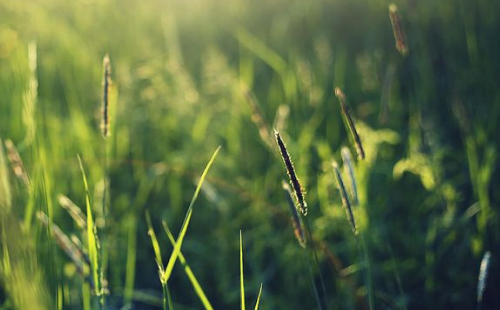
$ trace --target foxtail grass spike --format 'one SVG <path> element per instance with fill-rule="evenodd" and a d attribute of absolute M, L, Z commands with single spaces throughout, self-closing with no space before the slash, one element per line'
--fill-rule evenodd
<path fill-rule="evenodd" d="M 285 191 L 285 195 L 292 215 L 292 221 L 294 230 L 294 234 L 300 246 L 304 248 L 306 247 L 306 241 L 303 228 L 296 205 L 295 204 L 292 197 L 293 197 L 292 191 L 288 183 L 283 180 L 282 186 Z"/>
<path fill-rule="evenodd" d="M 300 212 L 305 216 L 307 215 L 307 204 L 304 198 L 304 192 L 300 183 L 296 175 L 294 167 L 285 145 L 278 131 L 274 130 L 275 137 L 287 171 L 292 186 L 294 191 L 294 195 Z"/>
<path fill-rule="evenodd" d="M 26 188 L 30 188 L 30 181 L 22 160 L 18 151 L 14 144 L 11 140 L 7 139 L 4 142 L 7 152 L 7 156 L 12 166 L 13 171 L 15 176 L 21 181 Z"/>
<path fill-rule="evenodd" d="M 335 93 L 340 103 L 342 113 L 346 121 L 350 131 L 353 139 L 355 143 L 356 149 L 360 158 L 363 159 L 365 158 L 365 155 L 359 135 L 356 129 L 354 121 L 351 116 L 348 106 L 346 102 L 346 98 L 344 94 L 339 87 L 335 88 Z"/>
<path fill-rule="evenodd" d="M 341 148 L 341 154 L 345 171 L 349 177 L 350 190 L 351 194 L 352 202 L 355 206 L 359 204 L 357 188 L 357 184 L 355 176 L 354 167 L 350 150 L 346 147 Z"/>
<path fill-rule="evenodd" d="M 395 44 L 396 48 L 402 55 L 406 55 L 408 53 L 408 49 L 405 43 L 403 31 L 401 25 L 400 17 L 399 16 L 397 6 L 394 4 L 390 4 L 389 7 L 389 14 L 395 39 L 396 43 Z"/>
<path fill-rule="evenodd" d="M 87 222 L 86 216 L 77 205 L 72 202 L 69 198 L 63 195 L 58 195 L 58 199 L 59 203 L 68 213 L 72 218 L 77 226 L 81 229 L 84 230 L 88 227 L 87 226 L 86 220 Z"/>
<path fill-rule="evenodd" d="M 480 303 L 482 302 L 484 291 L 486 287 L 486 281 L 488 273 L 490 259 L 491 255 L 490 251 L 487 251 L 483 256 L 480 266 L 477 288 L 477 302 Z"/>
<path fill-rule="evenodd" d="M 109 94 L 111 82 L 111 68 L 109 55 L 106 54 L 103 60 L 103 76 L 102 87 L 103 87 L 102 94 L 103 94 L 102 101 L 102 119 L 101 128 L 103 137 L 105 138 L 109 136 Z"/>
<path fill-rule="evenodd" d="M 354 234 L 357 234 L 358 232 L 353 212 L 345 186 L 338 166 L 338 163 L 334 160 L 332 163 L 334 173 L 337 185 L 339 191 L 343 206 L 345 207 L 348 218 L 349 223 Z"/>

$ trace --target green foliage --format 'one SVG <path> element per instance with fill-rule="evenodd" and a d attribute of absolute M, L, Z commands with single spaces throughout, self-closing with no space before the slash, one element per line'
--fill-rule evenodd
<path fill-rule="evenodd" d="M 93 309 L 101 298 L 110 309 L 157 309 L 163 307 L 162 288 L 158 282 L 158 266 L 163 266 L 162 287 L 175 309 L 234 309 L 242 306 L 242 291 L 235 286 L 242 273 L 238 266 L 236 231 L 245 230 L 245 296 L 265 296 L 259 309 L 316 309 L 314 288 L 323 276 L 327 292 L 325 309 L 367 309 L 370 296 L 376 309 L 472 309 L 475 305 L 480 261 L 486 250 L 492 253 L 482 301 L 483 309 L 500 309 L 498 290 L 499 209 L 499 145 L 500 91 L 498 87 L 500 1 L 396 1 L 407 50 L 406 56 L 396 50 L 387 0 L 272 0 L 268 1 L 164 0 L 48 0 L 0 1 L 0 205 L 1 232 L 0 309 Z M 278 150 L 262 139 L 277 127 L 287 145 L 309 205 L 308 221 L 318 256 L 318 268 L 311 265 L 294 239 L 289 210 L 280 183 L 286 177 Z M 340 161 L 343 146 L 355 154 L 334 90 L 337 86 L 344 92 L 367 159 L 352 159 L 359 203 L 352 212 L 364 240 L 362 256 L 358 251 L 359 242 L 350 230 L 330 166 L 333 159 Z M 91 261 L 90 280 L 81 275 L 47 230 L 34 216 L 41 210 L 69 236 L 78 236 Z M 104 148 L 100 128 L 102 57 L 109 52 L 112 67 L 110 93 L 110 134 Z M 85 209 L 89 219 L 84 234 L 56 202 L 61 193 Z M 4 142 L 10 138 L 16 146 L 30 182 L 19 178 Z M 148 231 L 164 220 L 177 235 L 158 233 L 153 249 Z M 200 168 L 218 145 L 223 149 L 209 173 L 199 178 Z M 74 159 L 79 153 L 84 162 L 84 167 Z M 82 172 L 88 183 L 82 187 Z"/>

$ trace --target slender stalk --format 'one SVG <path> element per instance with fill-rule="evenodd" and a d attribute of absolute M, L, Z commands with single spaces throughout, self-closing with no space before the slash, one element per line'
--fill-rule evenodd
<path fill-rule="evenodd" d="M 364 237 L 364 233 L 362 232 L 359 234 L 358 243 L 361 257 L 363 261 L 363 276 L 365 284 L 367 288 L 367 293 L 369 305 L 369 310 L 373 310 L 374 308 L 373 289 L 371 271 L 371 266 L 369 257 L 368 250 Z"/>
<path fill-rule="evenodd" d="M 322 272 L 321 271 L 318 256 L 317 258 L 316 246 L 312 238 L 311 230 L 307 218 L 305 218 L 305 224 L 308 237 L 309 241 L 308 243 L 311 250 L 312 258 L 315 265 L 318 271 L 320 278 L 322 293 L 322 298 L 319 300 L 322 301 L 320 309 L 325 309 L 327 305 L 327 298 L 326 287 Z M 313 279 L 312 280 L 314 284 L 315 290 L 317 290 L 316 286 Z"/>

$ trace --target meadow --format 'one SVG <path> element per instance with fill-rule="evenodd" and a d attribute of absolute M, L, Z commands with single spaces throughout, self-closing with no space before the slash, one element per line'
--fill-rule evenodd
<path fill-rule="evenodd" d="M 500 194 L 499 145 L 500 93 L 498 73 L 500 69 L 500 1 L 486 0 L 435 1 L 431 0 L 271 0 L 265 1 L 221 0 L 0 0 L 0 310 L 105 309 L 122 310 L 179 309 L 500 309 Z"/>

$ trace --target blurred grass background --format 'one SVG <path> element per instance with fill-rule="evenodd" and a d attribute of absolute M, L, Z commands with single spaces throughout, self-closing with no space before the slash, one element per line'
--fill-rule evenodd
<path fill-rule="evenodd" d="M 356 162 L 361 204 L 358 216 L 364 231 L 369 253 L 376 309 L 472 309 L 476 303 L 476 287 L 481 257 L 486 250 L 493 252 L 482 309 L 500 309 L 498 250 L 500 242 L 498 145 L 500 43 L 498 39 L 500 2 L 488 0 L 431 1 L 396 1 L 410 52 L 404 57 L 396 51 L 386 0 L 251 1 L 237 0 L 125 0 L 38 0 L 0 1 L 0 139 L 11 139 L 16 144 L 32 182 L 28 190 L 14 176 L 5 157 L 0 163 L 0 201 L 2 225 L 1 309 L 82 309 L 82 278 L 35 217 L 36 211 L 43 211 L 68 234 L 79 232 L 73 221 L 57 202 L 57 194 L 64 194 L 84 208 L 85 194 L 76 155 L 83 159 L 96 206 L 104 185 L 102 138 L 99 129 L 103 55 L 110 53 L 112 68 L 112 124 L 109 142 L 109 212 L 106 219 L 108 302 L 111 309 L 160 309 L 161 289 L 143 212 L 149 209 L 165 258 L 172 248 L 160 225 L 163 219 L 178 232 L 203 167 L 219 144 L 223 147 L 204 184 L 182 251 L 215 309 L 235 309 L 239 303 L 239 229 L 243 229 L 247 297 L 253 302 L 263 281 L 262 309 L 311 309 L 316 307 L 309 276 L 307 255 L 295 240 L 280 182 L 287 177 L 281 162 L 261 139 L 243 90 L 246 86 L 256 98 L 267 121 L 280 128 L 306 191 L 312 233 L 322 249 L 318 251 L 321 272 L 327 281 L 328 309 L 368 309 L 361 259 L 341 205 L 330 164 L 333 158 L 340 160 L 340 147 L 350 145 L 333 89 L 343 88 L 358 124 L 368 159 Z M 198 309 L 202 307 L 183 270 L 176 265 L 170 287 L 175 309 Z M 29 62 L 29 46 L 36 51 L 36 73 Z"/>

